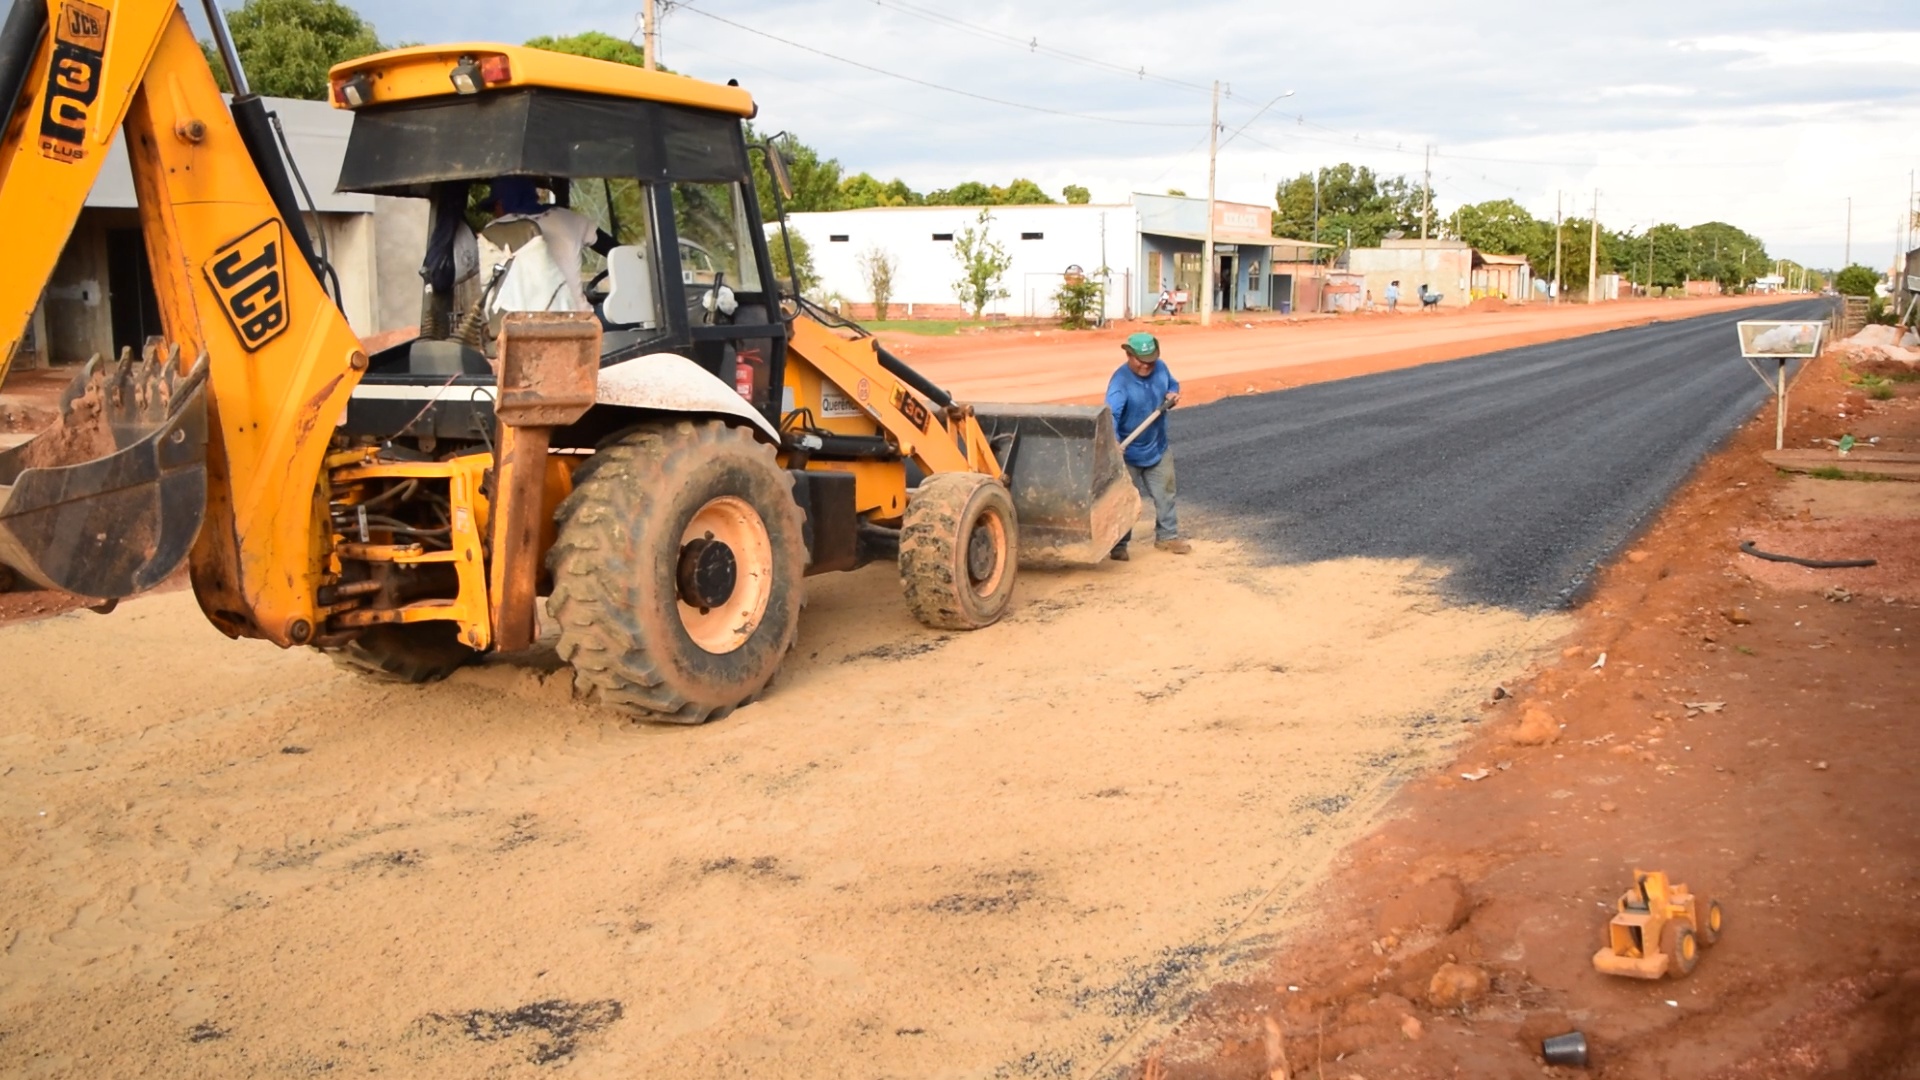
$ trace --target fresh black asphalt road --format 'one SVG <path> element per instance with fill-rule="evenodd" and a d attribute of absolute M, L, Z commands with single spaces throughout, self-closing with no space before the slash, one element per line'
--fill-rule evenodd
<path fill-rule="evenodd" d="M 1734 324 L 1743 319 L 1821 318 L 1830 310 L 1822 300 L 1797 302 L 1652 325 L 1178 410 L 1170 418 L 1184 533 L 1244 538 L 1285 562 L 1352 557 L 1417 558 L 1452 570 L 1443 587 L 1460 600 L 1536 611 L 1568 606 L 1580 597 L 1596 566 L 1626 543 L 1700 461 L 1770 400 L 1767 390 L 1740 358 Z"/>

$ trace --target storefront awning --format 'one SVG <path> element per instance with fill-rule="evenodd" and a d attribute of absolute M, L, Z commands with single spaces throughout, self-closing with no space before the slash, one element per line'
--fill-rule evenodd
<path fill-rule="evenodd" d="M 1302 250 L 1331 249 L 1334 245 L 1268 235 L 1216 232 L 1213 238 L 1215 245 L 1227 244 L 1242 246 L 1289 248 Z M 1199 242 L 1203 242 L 1207 239 L 1204 233 L 1142 230 L 1145 234 Z"/>

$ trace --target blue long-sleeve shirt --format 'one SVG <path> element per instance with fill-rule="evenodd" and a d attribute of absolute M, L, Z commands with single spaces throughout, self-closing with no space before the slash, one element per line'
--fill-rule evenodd
<path fill-rule="evenodd" d="M 1105 400 L 1113 415 L 1118 439 L 1123 440 L 1155 410 L 1162 405 L 1167 393 L 1179 393 L 1180 385 L 1164 361 L 1156 361 L 1152 374 L 1145 378 L 1136 375 L 1125 363 L 1111 376 Z M 1159 463 L 1164 456 L 1168 447 L 1167 417 L 1164 413 L 1123 452 L 1127 464 L 1148 469 Z"/>

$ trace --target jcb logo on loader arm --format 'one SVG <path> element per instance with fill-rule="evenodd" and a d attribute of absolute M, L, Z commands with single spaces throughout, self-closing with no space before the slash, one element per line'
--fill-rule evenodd
<path fill-rule="evenodd" d="M 287 323 L 283 258 L 284 240 L 281 223 L 271 219 L 217 250 L 206 266 L 206 275 L 237 335 L 248 352 L 255 351 L 285 330 Z"/>
<path fill-rule="evenodd" d="M 66 0 L 60 7 L 40 129 L 39 147 L 43 155 L 56 161 L 77 162 L 86 157 L 85 135 L 98 94 L 109 11 L 81 0 Z"/>

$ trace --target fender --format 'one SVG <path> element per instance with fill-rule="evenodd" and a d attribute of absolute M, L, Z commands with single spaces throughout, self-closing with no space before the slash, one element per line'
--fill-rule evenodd
<path fill-rule="evenodd" d="M 599 370 L 595 399 L 597 404 L 679 413 L 721 414 L 749 421 L 767 440 L 778 446 L 780 433 L 732 387 L 691 360 L 673 353 L 654 353 L 610 365 Z"/>

